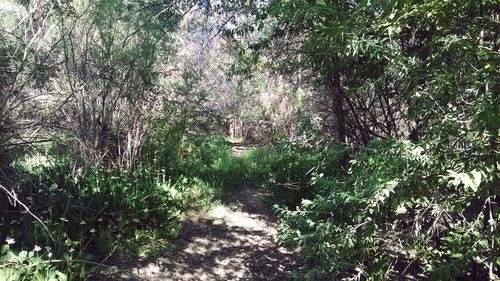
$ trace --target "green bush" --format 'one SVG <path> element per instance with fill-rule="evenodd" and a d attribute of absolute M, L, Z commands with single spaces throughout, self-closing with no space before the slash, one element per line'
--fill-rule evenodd
<path fill-rule="evenodd" d="M 296 139 L 281 139 L 272 149 L 268 148 L 263 148 L 252 151 L 245 157 L 244 161 L 247 172 L 247 177 L 255 181 L 262 181 L 272 192 L 278 201 L 289 206 L 294 206 L 299 204 L 301 199 L 309 197 L 314 193 L 313 187 L 311 185 L 311 180 L 318 175 L 334 175 L 340 172 L 343 168 L 342 163 L 348 156 L 348 149 L 342 146 L 334 144 L 325 144 L 315 138 L 309 138 L 304 136 Z"/>
<path fill-rule="evenodd" d="M 9 245 L 3 245 L 0 250 L 0 280 L 11 281 L 25 280 L 42 281 L 67 281 L 67 275 L 57 270 L 54 265 L 57 261 L 50 260 L 50 258 L 40 254 L 41 248 L 37 247 L 33 250 L 29 251 L 21 251 L 16 253 L 11 250 Z"/>
<path fill-rule="evenodd" d="M 488 266 L 498 269 L 497 246 L 499 238 L 489 225 L 482 211 L 484 200 L 488 196 L 487 187 L 492 178 L 486 169 L 478 168 L 464 171 L 452 170 L 427 149 L 409 142 L 388 140 L 372 142 L 368 147 L 360 149 L 350 162 L 349 169 L 343 175 L 329 176 L 319 175 L 311 180 L 316 192 L 313 198 L 303 200 L 296 210 L 275 206 L 280 222 L 279 238 L 281 242 L 300 246 L 310 265 L 309 275 L 313 279 L 326 275 L 333 278 L 362 276 L 374 280 L 398 278 L 407 274 L 431 277 L 437 280 L 454 280 L 475 267 L 478 276 L 484 276 Z"/>
<path fill-rule="evenodd" d="M 165 170 L 170 178 L 174 178 L 179 176 L 196 177 L 200 178 L 210 183 L 215 186 L 224 187 L 230 187 L 239 183 L 244 176 L 245 170 L 242 160 L 232 155 L 231 148 L 223 137 L 219 135 L 199 136 L 193 136 L 185 132 L 181 126 L 169 126 L 159 128 L 151 137 L 146 147 L 146 158 L 152 166 Z"/>

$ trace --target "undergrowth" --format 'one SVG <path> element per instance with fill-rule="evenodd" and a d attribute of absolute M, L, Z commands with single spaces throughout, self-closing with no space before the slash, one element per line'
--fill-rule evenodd
<path fill-rule="evenodd" d="M 500 266 L 499 252 L 500 238 L 496 224 L 500 219 L 498 207 L 490 193 L 495 184 L 495 173 L 491 163 L 473 160 L 466 154 L 462 155 L 437 151 L 430 142 L 420 145 L 408 141 L 392 140 L 374 140 L 366 147 L 350 149 L 305 137 L 279 142 L 275 148 L 254 151 L 245 159 L 250 176 L 261 181 L 275 196 L 275 211 L 279 219 L 279 230 L 278 239 L 282 244 L 297 247 L 308 263 L 307 278 L 311 280 L 324 279 L 345 279 L 388 280 L 411 278 L 440 280 L 475 279 L 487 280 L 489 276 L 498 275 Z M 448 158 L 441 159 L 446 153 Z"/>
<path fill-rule="evenodd" d="M 0 276 L 7 280 L 71 280 L 86 278 L 109 254 L 122 255 L 153 256 L 169 250 L 169 242 L 177 233 L 180 219 L 188 209 L 202 209 L 218 202 L 224 190 L 245 181 L 259 182 L 272 193 L 279 224 L 278 241 L 282 244 L 297 247 L 307 262 L 307 276 L 308 280 L 329 279 L 350 279 L 383 280 L 411 278 L 446 280 L 481 278 L 498 274 L 500 262 L 498 248 L 500 241 L 496 224 L 500 219 L 496 199 L 490 193 L 498 177 L 490 162 L 471 158 L 466 154 L 447 153 L 439 150 L 431 141 L 419 143 L 399 140 L 375 140 L 365 147 L 348 147 L 313 136 L 278 141 L 274 147 L 254 149 L 240 158 L 232 156 L 230 147 L 222 137 L 191 138 L 186 136 L 171 136 L 172 131 L 153 137 L 146 149 L 142 163 L 132 170 L 124 171 L 107 168 L 74 169 L 69 158 L 59 158 L 50 154 L 22 159 L 16 162 L 20 177 L 19 185 L 14 191 L 19 202 L 24 202 L 29 212 L 20 204 L 11 204 L 2 220 L 2 239 L 10 244 L 3 247 L 1 253 Z M 33 219 L 34 214 L 43 224 Z"/>
<path fill-rule="evenodd" d="M 75 168 L 74 162 L 69 156 L 56 154 L 50 149 L 18 159 L 12 166 L 17 172 L 18 185 L 10 192 L 17 199 L 7 206 L 6 215 L 1 218 L 1 239 L 7 243 L 2 249 L 0 259 L 0 280 L 81 280 L 92 274 L 97 267 L 111 255 L 119 255 L 150 257 L 170 250 L 172 239 L 177 235 L 180 220 L 187 210 L 207 208 L 218 202 L 224 188 L 228 188 L 242 178 L 241 161 L 231 156 L 231 150 L 222 137 L 181 137 L 161 134 L 162 139 L 151 138 L 146 156 L 136 168 L 129 170 L 101 167 Z M 174 131 L 169 134 L 179 133 Z"/>

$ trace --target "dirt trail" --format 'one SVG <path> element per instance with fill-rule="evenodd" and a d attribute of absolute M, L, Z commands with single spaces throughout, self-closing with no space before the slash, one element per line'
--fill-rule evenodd
<path fill-rule="evenodd" d="M 259 147 L 259 145 L 253 144 L 235 143 L 233 143 L 231 144 L 232 148 L 232 154 L 238 157 L 242 156 L 245 153 L 251 150 L 253 150 Z"/>
<path fill-rule="evenodd" d="M 287 280 L 290 273 L 300 271 L 301 266 L 294 252 L 277 246 L 274 240 L 276 233 L 276 223 L 269 206 L 265 203 L 266 193 L 254 185 L 246 184 L 236 188 L 230 193 L 226 195 L 223 204 L 200 214 L 189 214 L 184 222 L 174 249 L 171 253 L 150 262 L 110 267 L 112 272 L 111 277 L 99 280 Z M 235 153 L 240 153 L 242 149 L 238 148 Z"/>

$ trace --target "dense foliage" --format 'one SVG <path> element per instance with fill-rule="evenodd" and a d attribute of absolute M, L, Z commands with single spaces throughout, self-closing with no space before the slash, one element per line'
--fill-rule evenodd
<path fill-rule="evenodd" d="M 261 182 L 272 193 L 279 224 L 278 241 L 298 248 L 307 261 L 307 277 L 311 280 L 331 279 L 364 280 L 421 279 L 444 280 L 492 280 L 500 278 L 500 165 L 498 156 L 500 131 L 500 3 L 496 0 L 365 0 L 173 1 L 5 0 L 0 2 L 0 246 L 0 280 L 69 280 L 87 278 L 111 255 L 153 256 L 167 248 L 187 210 L 204 208 L 219 200 L 225 190 L 246 181 Z M 226 139 L 266 144 L 240 158 L 234 157 Z"/>
<path fill-rule="evenodd" d="M 331 168 L 316 169 L 309 161 L 322 154 L 312 148 L 304 155 L 302 148 L 293 148 L 284 169 L 279 157 L 286 155 L 276 150 L 281 169 L 275 169 L 268 179 L 271 184 L 279 177 L 278 187 L 291 184 L 291 180 L 308 184 L 313 191 L 313 196 L 300 192 L 303 199 L 296 209 L 277 208 L 281 223 L 281 241 L 299 245 L 311 264 L 310 277 L 389 279 L 402 278 L 430 278 L 440 280 L 495 278 L 499 273 L 499 172 L 498 153 L 499 123 L 499 54 L 498 30 L 499 4 L 495 1 L 291 1 L 271 1 L 260 18 L 271 17 L 276 21 L 274 32 L 256 47 L 268 46 L 284 60 L 274 66 L 305 75 L 315 72 L 319 78 L 314 80 L 322 103 L 331 103 L 321 113 L 326 122 L 322 131 L 332 131 L 338 141 L 355 149 L 341 172 L 332 172 Z"/>
<path fill-rule="evenodd" d="M 488 266 L 492 266 L 492 270 L 498 267 L 498 231 L 495 227 L 498 216 L 497 209 L 486 209 L 493 205 L 483 187 L 491 186 L 493 180 L 488 171 L 481 169 L 458 173 L 448 169 L 431 151 L 407 141 L 375 141 L 356 152 L 345 170 L 332 176 L 326 176 L 319 171 L 309 177 L 310 188 L 314 189 L 314 196 L 304 200 L 292 210 L 275 206 L 280 218 L 280 240 L 299 245 L 311 264 L 310 278 L 315 279 L 326 274 L 335 277 L 363 276 L 375 279 L 389 279 L 412 276 L 419 279 L 425 276 L 441 280 L 453 280 L 460 277 L 487 278 Z M 299 160 L 306 165 L 309 156 Z"/>
<path fill-rule="evenodd" d="M 110 254 L 124 255 L 153 256 L 168 249 L 170 240 L 177 234 L 178 222 L 186 210 L 204 208 L 216 203 L 225 185 L 236 181 L 238 168 L 232 165 L 238 161 L 232 157 L 229 146 L 218 138 L 203 139 L 185 139 L 175 143 L 180 144 L 175 153 L 179 155 L 176 170 L 169 170 L 168 166 L 143 165 L 130 170 L 95 168 L 90 169 L 80 168 L 75 171 L 62 155 L 40 154 L 25 157 L 14 164 L 18 172 L 19 186 L 11 192 L 16 194 L 16 202 L 6 208 L 2 217 L 2 239 L 14 244 L 15 248 L 29 251 L 29 256 L 20 253 L 21 258 L 6 248 L 1 252 L 6 262 L 0 272 L 12 280 L 38 278 L 52 274 L 58 278 L 80 279 L 86 276 L 99 266 L 99 262 Z M 164 161 L 168 155 L 158 155 L 157 161 Z M 33 263 L 33 269 L 23 269 L 29 263 Z M 54 263 L 64 274 L 54 271 Z M 158 147 L 157 152 L 163 151 Z"/>

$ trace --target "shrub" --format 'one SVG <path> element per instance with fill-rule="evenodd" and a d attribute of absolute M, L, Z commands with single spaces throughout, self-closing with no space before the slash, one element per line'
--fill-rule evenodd
<path fill-rule="evenodd" d="M 67 275 L 57 270 L 50 258 L 38 253 L 41 249 L 37 248 L 31 251 L 21 251 L 16 253 L 11 250 L 9 245 L 3 245 L 0 250 L 0 280 L 13 281 L 22 280 L 45 281 L 67 281 Z"/>
<path fill-rule="evenodd" d="M 478 168 L 459 172 L 456 167 L 447 166 L 454 161 L 446 163 L 436 161 L 437 156 L 420 146 L 404 141 L 373 141 L 368 147 L 360 149 L 350 162 L 348 171 L 335 177 L 319 175 L 312 180 L 316 193 L 311 199 L 304 199 L 296 210 L 275 206 L 280 222 L 279 238 L 282 243 L 298 245 L 310 264 L 309 274 L 312 279 L 327 275 L 333 278 L 362 276 L 373 280 L 401 278 L 406 274 L 431 277 L 441 280 L 453 280 L 463 276 L 464 272 L 474 272 L 476 278 L 487 276 L 488 267 L 494 267 L 497 262 L 494 245 L 498 242 L 498 235 L 489 224 L 482 210 L 484 199 L 488 198 L 487 187 L 492 178 L 484 169 Z"/>
<path fill-rule="evenodd" d="M 300 203 L 301 198 L 311 197 L 314 191 L 311 185 L 311 181 L 317 174 L 328 175 L 333 175 L 338 173 L 343 169 L 342 164 L 344 158 L 348 157 L 348 149 L 342 146 L 333 143 L 329 144 L 322 143 L 319 139 L 304 136 L 294 139 L 281 139 L 273 149 L 268 148 L 258 149 L 251 152 L 246 156 L 244 161 L 247 169 L 247 176 L 252 179 L 258 181 L 263 181 L 267 187 L 271 190 L 277 200 L 289 206 L 294 206 Z"/>

